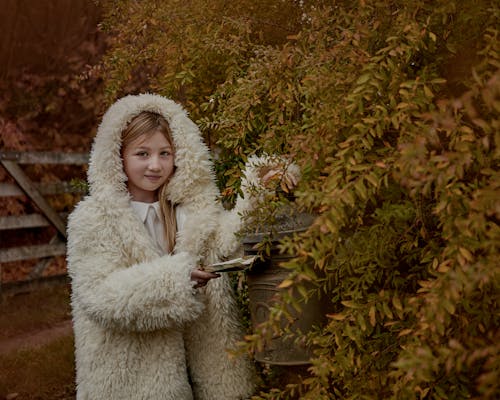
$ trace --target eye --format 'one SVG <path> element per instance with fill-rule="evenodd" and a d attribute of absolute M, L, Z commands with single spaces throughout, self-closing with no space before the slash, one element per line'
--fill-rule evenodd
<path fill-rule="evenodd" d="M 162 151 L 160 154 L 161 156 L 166 157 L 171 156 L 172 154 L 172 152 L 168 150 L 164 150 L 166 151 Z"/>
<path fill-rule="evenodd" d="M 142 157 L 147 157 L 148 155 L 149 154 L 145 151 L 140 151 L 136 153 L 137 156 Z"/>

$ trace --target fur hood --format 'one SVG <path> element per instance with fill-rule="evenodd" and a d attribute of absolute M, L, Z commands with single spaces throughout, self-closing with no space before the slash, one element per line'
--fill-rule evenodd
<path fill-rule="evenodd" d="M 154 112 L 162 115 L 169 123 L 175 148 L 175 163 L 176 169 L 167 186 L 167 197 L 174 204 L 182 207 L 190 217 L 185 220 L 185 229 L 178 235 L 176 251 L 186 251 L 192 254 L 207 256 L 206 244 L 218 224 L 217 219 L 220 211 L 216 201 L 218 193 L 208 147 L 204 144 L 201 133 L 196 125 L 181 106 L 173 101 L 158 95 L 150 94 L 128 95 L 114 103 L 104 115 L 96 135 L 90 157 L 88 176 L 89 187 L 91 196 L 104 203 L 112 202 L 111 208 L 121 205 L 127 209 L 130 198 L 127 188 L 127 178 L 123 170 L 123 164 L 121 156 L 121 132 L 135 116 L 144 111 Z M 201 217 L 203 224 L 199 224 Z"/>
<path fill-rule="evenodd" d="M 168 198 L 175 204 L 185 203 L 200 196 L 209 196 L 214 198 L 217 194 L 208 147 L 203 142 L 199 129 L 191 120 L 184 109 L 173 101 L 158 95 L 150 94 L 128 95 L 120 100 L 110 107 L 103 117 L 96 136 L 91 153 L 89 165 L 88 176 L 91 194 L 96 195 L 112 192 L 128 196 L 126 184 L 127 178 L 123 170 L 121 155 L 121 132 L 135 116 L 144 111 L 154 112 L 162 115 L 170 125 L 175 146 L 176 154 L 175 160 L 176 172 L 169 182 L 168 191 Z"/>

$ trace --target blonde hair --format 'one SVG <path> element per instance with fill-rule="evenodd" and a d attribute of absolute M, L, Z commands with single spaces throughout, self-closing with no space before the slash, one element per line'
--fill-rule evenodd
<path fill-rule="evenodd" d="M 156 113 L 147 111 L 143 111 L 133 118 L 127 126 L 122 132 L 121 138 L 122 146 L 122 152 L 129 144 L 142 135 L 150 136 L 157 132 L 161 132 L 164 136 L 175 153 L 175 147 L 172 136 L 170 126 L 164 117 Z M 167 253 L 172 252 L 174 248 L 177 230 L 177 223 L 176 219 L 175 206 L 168 200 L 166 195 L 167 181 L 158 189 L 158 196 L 163 222 Z"/>

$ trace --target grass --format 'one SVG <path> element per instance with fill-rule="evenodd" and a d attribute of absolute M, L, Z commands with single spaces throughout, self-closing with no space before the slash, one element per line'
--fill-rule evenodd
<path fill-rule="evenodd" d="M 0 399 L 31 400 L 58 400 L 75 398 L 74 377 L 74 343 L 72 335 L 58 338 L 43 346 L 27 349 L 15 350 L 9 353 L 0 355 Z M 0 340 L 7 340 L 14 337 L 39 331 L 50 327 L 60 322 L 70 319 L 69 286 L 57 286 L 27 293 L 5 296 L 1 299 L 0 308 Z"/>

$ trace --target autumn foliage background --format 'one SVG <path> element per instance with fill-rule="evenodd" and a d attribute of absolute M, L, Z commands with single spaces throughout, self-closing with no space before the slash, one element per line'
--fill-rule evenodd
<path fill-rule="evenodd" d="M 495 399 L 500 393 L 499 270 L 498 266 L 500 203 L 499 159 L 500 155 L 500 66 L 499 47 L 500 5 L 492 0 L 237 1 L 163 1 L 105 0 L 97 2 L 104 12 L 100 27 L 107 36 L 108 48 L 104 58 L 87 69 L 82 85 L 93 79 L 103 80 L 103 91 L 96 91 L 95 113 L 100 112 L 121 95 L 146 91 L 161 93 L 184 104 L 214 150 L 219 184 L 225 201 L 232 202 L 239 191 L 239 171 L 249 154 L 266 152 L 290 155 L 304 174 L 294 194 L 296 207 L 318 215 L 309 230 L 282 243 L 281 250 L 297 256 L 285 266 L 290 270 L 280 307 L 274 308 L 271 319 L 247 337 L 241 349 L 253 351 L 283 328 L 278 324 L 287 315 L 285 304 L 297 305 L 321 292 L 329 298 L 328 324 L 300 337 L 315 347 L 309 378 L 285 388 L 264 388 L 257 399 Z M 262 206 L 272 211 L 290 199 L 279 192 L 274 200 Z M 305 282 L 313 282 L 315 289 L 305 288 Z"/>
<path fill-rule="evenodd" d="M 0 150 L 5 151 L 27 151 L 88 152 L 102 110 L 103 84 L 101 77 L 87 75 L 90 67 L 99 61 L 106 48 L 107 37 L 99 31 L 97 26 L 102 14 L 100 10 L 93 2 L 85 0 L 75 0 L 70 3 L 65 0 L 52 0 L 35 4 L 13 0 L 4 0 L 0 14 L 0 24 L 4 33 L 0 37 Z M 85 169 L 78 166 L 30 164 L 21 167 L 33 182 L 48 184 L 85 178 Z M 58 232 L 50 226 L 30 229 L 0 230 L 1 249 L 12 247 L 45 244 Z M 32 214 L 40 212 L 27 196 L 0 197 L 0 217 Z M 17 262 L 2 263 L 0 267 L 1 282 L 23 281 L 29 278 L 38 260 L 34 259 Z M 77 193 L 66 193 L 62 195 L 50 195 L 45 198 L 55 210 L 61 213 L 69 213 L 81 195 Z M 43 272 L 43 276 L 65 273 L 65 260 L 63 256 L 53 258 Z M 0 182 L 14 184 L 13 179 L 0 165 Z"/>

